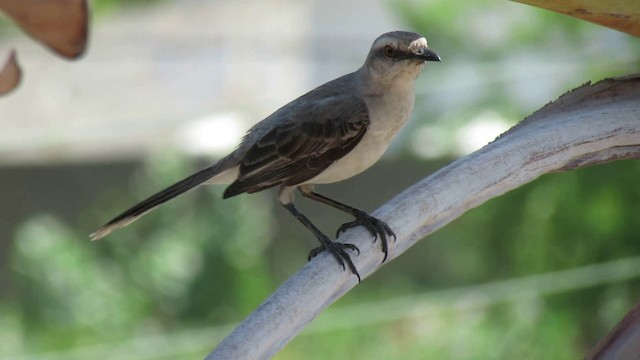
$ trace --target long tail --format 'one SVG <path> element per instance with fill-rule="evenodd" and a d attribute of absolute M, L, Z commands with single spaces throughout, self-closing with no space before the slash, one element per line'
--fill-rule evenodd
<path fill-rule="evenodd" d="M 160 205 L 189 190 L 211 179 L 229 168 L 228 162 L 224 159 L 212 166 L 204 169 L 178 182 L 146 199 L 120 214 L 101 227 L 95 232 L 90 235 L 90 239 L 93 241 L 101 239 L 116 229 L 129 225 L 136 220 L 156 208 Z"/>

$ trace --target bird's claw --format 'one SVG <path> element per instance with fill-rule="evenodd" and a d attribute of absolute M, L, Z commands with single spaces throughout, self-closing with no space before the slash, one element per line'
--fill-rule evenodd
<path fill-rule="evenodd" d="M 374 243 L 378 239 L 378 235 L 380 236 L 382 248 L 384 255 L 382 262 L 386 261 L 388 254 L 388 243 L 387 238 L 392 237 L 396 242 L 396 235 L 386 222 L 369 215 L 363 211 L 361 211 L 353 215 L 357 218 L 354 221 L 343 224 L 338 229 L 336 233 L 336 237 L 347 230 L 354 227 L 361 226 L 365 227 L 374 239 Z"/>
<path fill-rule="evenodd" d="M 310 260 L 316 256 L 320 253 L 326 250 L 330 252 L 342 267 L 345 271 L 347 265 L 352 273 L 357 276 L 359 282 L 361 282 L 361 278 L 356 268 L 351 259 L 349 254 L 344 250 L 346 249 L 356 251 L 359 256 L 360 252 L 358 247 L 352 244 L 344 243 L 337 242 L 326 239 L 327 241 L 323 243 L 320 247 L 314 248 L 309 254 L 308 259 Z"/>

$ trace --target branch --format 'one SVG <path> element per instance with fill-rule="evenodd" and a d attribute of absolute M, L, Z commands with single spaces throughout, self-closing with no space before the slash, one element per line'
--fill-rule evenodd
<path fill-rule="evenodd" d="M 629 359 L 637 359 L 640 352 L 640 302 L 634 306 L 604 339 L 587 355 L 586 360 L 593 360 L 618 359 L 620 360 Z"/>
<path fill-rule="evenodd" d="M 563 171 L 616 160 L 640 158 L 640 74 L 625 77 L 604 80 L 594 85 L 586 84 L 564 95 L 527 118 L 485 147 L 452 163 L 407 189 L 382 206 L 374 214 L 389 223 L 397 235 L 397 241 L 391 244 L 387 261 L 391 261 L 421 239 L 452 221 L 470 209 L 548 173 Z M 276 353 L 322 311 L 357 284 L 356 278 L 348 271 L 341 271 L 332 257 L 322 252 L 286 282 L 251 314 L 207 356 L 207 360 L 220 359 L 267 359 Z M 374 243 L 365 229 L 355 228 L 340 236 L 340 241 L 356 244 L 362 252 L 352 258 L 364 279 L 381 267 L 382 254 L 378 243 Z"/>

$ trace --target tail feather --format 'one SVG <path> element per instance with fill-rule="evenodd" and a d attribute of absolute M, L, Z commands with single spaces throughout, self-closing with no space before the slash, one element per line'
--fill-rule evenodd
<path fill-rule="evenodd" d="M 189 190 L 209 180 L 226 169 L 221 160 L 220 162 L 210 167 L 204 169 L 174 184 L 137 204 L 114 218 L 90 235 L 90 239 L 93 241 L 101 239 L 113 231 L 117 229 L 128 225 L 160 205 Z"/>

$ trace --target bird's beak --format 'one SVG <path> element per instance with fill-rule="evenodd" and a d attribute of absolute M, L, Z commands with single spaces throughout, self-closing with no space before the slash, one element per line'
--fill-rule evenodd
<path fill-rule="evenodd" d="M 422 48 L 415 52 L 415 58 L 420 59 L 424 61 L 435 61 L 440 62 L 441 58 L 436 53 L 431 50 L 427 48 Z"/>

